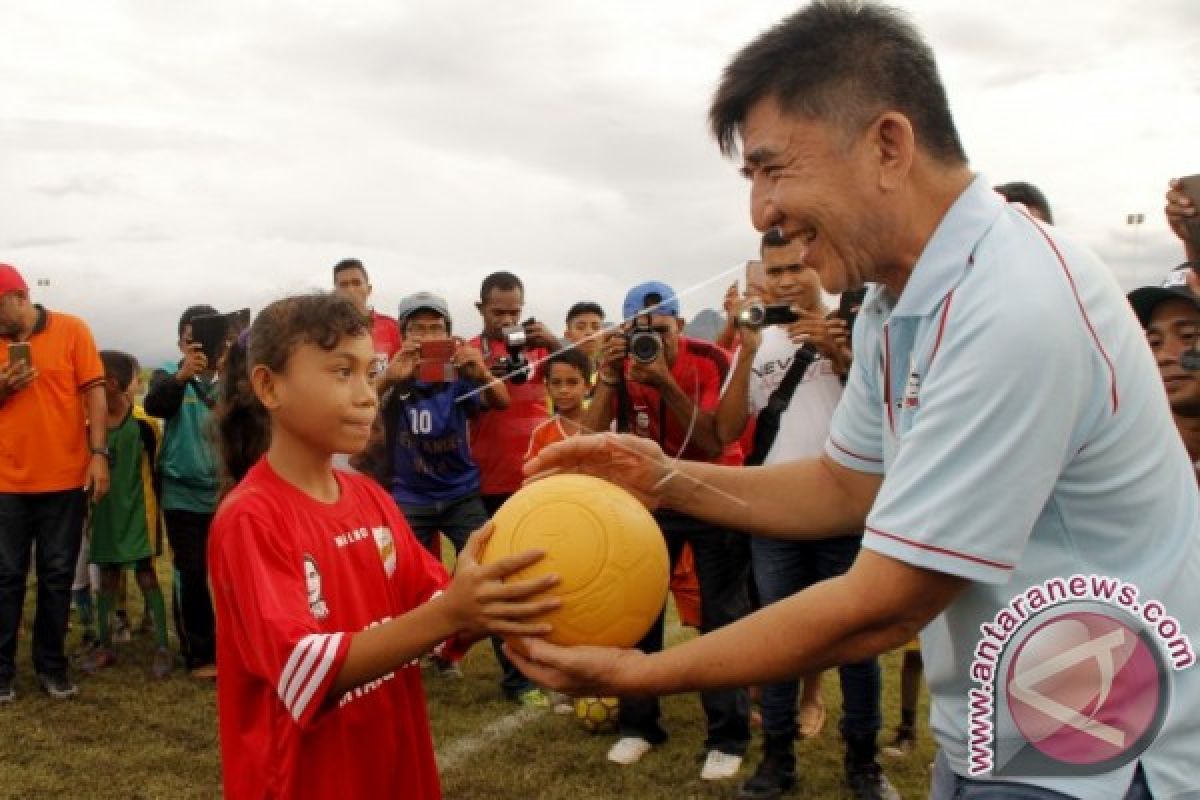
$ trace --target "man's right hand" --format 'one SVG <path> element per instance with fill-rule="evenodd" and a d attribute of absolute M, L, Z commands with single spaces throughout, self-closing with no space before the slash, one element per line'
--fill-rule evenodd
<path fill-rule="evenodd" d="M 419 362 L 420 342 L 411 339 L 404 341 L 399 351 L 394 355 L 382 377 L 382 381 L 386 387 L 410 380 L 415 373 Z"/>
<path fill-rule="evenodd" d="M 741 346 L 749 356 L 757 352 L 762 343 L 762 331 L 742 324 L 739 328 Z M 735 316 L 738 316 L 749 306 L 755 303 L 761 303 L 760 298 L 753 296 L 748 296 L 736 306 Z"/>
<path fill-rule="evenodd" d="M 202 346 L 195 343 L 191 345 L 175 375 L 175 379 L 182 384 L 186 383 L 196 376 L 207 370 L 209 362 L 203 352 Z"/>
<path fill-rule="evenodd" d="M 625 434 L 602 433 L 585 436 L 574 436 L 546 448 L 524 466 L 525 473 L 532 480 L 558 473 L 579 473 L 599 477 L 626 489 L 648 508 L 653 511 L 662 504 L 665 489 L 675 471 L 670 461 L 656 442 L 647 438 Z"/>
<path fill-rule="evenodd" d="M 0 402 L 4 402 L 12 395 L 28 387 L 37 376 L 37 368 L 31 368 L 23 362 L 17 362 L 0 369 Z"/>

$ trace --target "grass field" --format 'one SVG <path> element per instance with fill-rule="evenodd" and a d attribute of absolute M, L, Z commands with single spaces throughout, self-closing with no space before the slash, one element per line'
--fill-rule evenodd
<path fill-rule="evenodd" d="M 17 700 L 7 708 L 0 707 L 0 798 L 210 798 L 220 796 L 220 767 L 217 751 L 214 689 L 179 672 L 161 683 L 148 678 L 153 643 L 145 637 L 119 647 L 120 663 L 94 677 L 76 675 L 81 694 L 72 701 L 53 701 L 36 689 L 28 657 L 33 598 L 30 592 L 18 658 Z M 737 780 L 713 785 L 699 780 L 703 717 L 695 695 L 664 699 L 664 721 L 672 739 L 636 765 L 624 768 L 609 765 L 604 756 L 614 737 L 584 733 L 572 717 L 558 717 L 549 712 L 525 712 L 499 698 L 497 668 L 488 646 L 479 646 L 466 658 L 463 679 L 447 679 L 428 672 L 425 679 L 434 736 L 446 798 L 567 798 L 571 800 L 729 798 L 757 760 L 757 739 Z M 838 798 L 846 796 L 841 786 L 841 748 L 837 728 L 840 693 L 835 673 L 826 675 L 823 694 L 830 713 L 823 735 L 799 745 L 800 784 L 792 798 Z M 933 752 L 927 731 L 922 731 L 921 748 L 908 761 L 883 763 L 890 778 L 904 798 L 925 797 Z M 897 720 L 898 655 L 884 658 L 885 736 Z M 78 648 L 78 629 L 68 637 L 68 651 Z M 672 627 L 674 642 L 691 634 Z M 131 610 L 141 606 L 131 596 Z"/>

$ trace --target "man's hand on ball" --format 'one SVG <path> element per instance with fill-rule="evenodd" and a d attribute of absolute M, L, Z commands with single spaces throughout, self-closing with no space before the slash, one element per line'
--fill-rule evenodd
<path fill-rule="evenodd" d="M 506 582 L 507 578 L 541 560 L 545 555 L 543 551 L 529 550 L 485 565 L 480 562 L 487 541 L 494 530 L 494 525 L 490 522 L 471 536 L 459 557 L 453 578 L 444 595 L 451 618 L 460 638 L 470 643 L 487 635 L 512 636 L 541 636 L 550 632 L 551 625 L 532 620 L 561 606 L 561 601 L 555 597 L 536 597 L 557 585 L 560 577 L 552 574 L 524 581 Z"/>
<path fill-rule="evenodd" d="M 662 504 L 666 485 L 675 473 L 675 469 L 658 444 L 648 438 L 621 434 L 606 433 L 594 435 L 570 437 L 545 449 L 525 465 L 525 474 L 532 480 L 560 473 L 577 473 L 595 476 L 611 482 L 629 491 L 650 510 L 656 510 Z"/>
<path fill-rule="evenodd" d="M 522 673 L 537 685 L 573 696 L 615 696 L 635 693 L 639 665 L 648 657 L 638 650 L 588 646 L 563 647 L 540 639 L 523 639 L 505 645 L 506 653 Z"/>

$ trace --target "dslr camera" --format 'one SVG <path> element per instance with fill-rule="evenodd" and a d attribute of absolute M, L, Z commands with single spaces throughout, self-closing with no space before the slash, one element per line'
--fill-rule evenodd
<path fill-rule="evenodd" d="M 627 343 L 627 350 L 631 358 L 638 363 L 649 364 L 657 360 L 663 348 L 663 342 L 661 336 L 653 329 L 650 314 L 641 314 L 634 319 L 632 327 L 623 335 Z"/>
<path fill-rule="evenodd" d="M 754 330 L 759 330 L 765 327 L 780 324 L 789 324 L 800 319 L 799 315 L 787 304 L 765 304 L 760 301 L 755 301 L 744 307 L 737 315 L 737 325 Z"/>
<path fill-rule="evenodd" d="M 496 358 L 491 367 L 491 372 L 494 377 L 508 381 L 515 385 L 521 385 L 528 381 L 531 370 L 525 351 L 528 343 L 527 328 L 537 321 L 532 317 L 518 325 L 510 326 L 502 329 L 502 334 L 507 354 Z"/>

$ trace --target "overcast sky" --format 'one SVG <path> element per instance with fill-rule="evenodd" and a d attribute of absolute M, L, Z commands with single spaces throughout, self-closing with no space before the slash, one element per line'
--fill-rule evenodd
<path fill-rule="evenodd" d="M 392 314 L 402 295 L 425 288 L 447 294 L 462 334 L 478 331 L 473 302 L 484 274 L 505 267 L 525 279 L 529 312 L 558 326 L 572 301 L 594 298 L 616 315 L 625 289 L 642 278 L 662 278 L 685 291 L 684 315 L 718 305 L 732 267 L 755 253 L 757 238 L 748 221 L 747 187 L 706 135 L 705 111 L 722 68 L 739 46 L 799 6 L 766 0 L 659 2 L 573 0 L 293 3 L 248 1 L 35 3 L 0 0 L 0 186 L 0 260 L 21 266 L 44 303 L 88 318 L 100 343 L 155 360 L 171 352 L 177 315 L 188 303 L 258 307 L 281 293 L 330 285 L 329 266 L 346 255 L 362 258 L 370 269 L 377 307 Z M 933 45 L 972 166 L 994 182 L 1029 179 L 1048 194 L 1060 226 L 1098 251 L 1127 287 L 1154 281 L 1183 257 L 1161 214 L 1167 177 L 1200 172 L 1200 2 L 1193 0 L 1127 2 L 915 0 L 904 4 Z M 1132 211 L 1146 214 L 1140 229 L 1125 224 Z"/>

